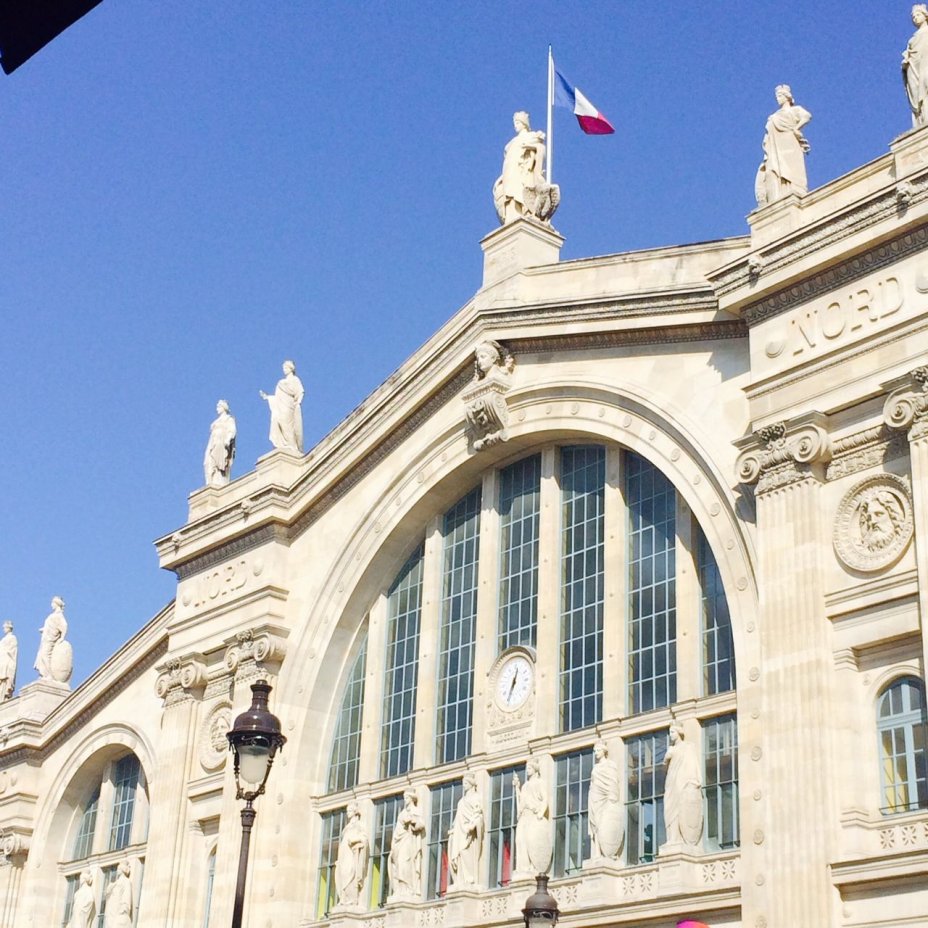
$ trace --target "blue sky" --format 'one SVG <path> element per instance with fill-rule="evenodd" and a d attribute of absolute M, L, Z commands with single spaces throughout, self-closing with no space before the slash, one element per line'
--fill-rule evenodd
<path fill-rule="evenodd" d="M 39 629 L 54 593 L 66 599 L 79 683 L 173 597 L 174 575 L 159 570 L 152 541 L 184 524 L 187 494 L 202 484 L 202 454 L 217 398 L 227 398 L 240 429 L 234 474 L 243 475 L 268 448 L 266 408 L 257 391 L 274 387 L 284 357 L 293 357 L 308 393 L 303 406 L 308 447 L 321 438 L 458 309 L 481 283 L 480 239 L 497 225 L 490 192 L 517 108 L 544 127 L 546 45 L 552 42 L 559 67 L 614 122 L 616 136 L 586 138 L 565 111 L 557 115 L 555 175 L 563 196 L 554 224 L 565 237 L 564 259 L 745 234 L 765 119 L 775 107 L 774 85 L 786 81 L 814 118 L 807 128 L 809 185 L 816 187 L 886 152 L 891 139 L 911 126 L 898 63 L 912 29 L 908 3 L 768 2 L 655 3 L 650 0 L 599 2 L 260 3 L 106 0 L 12 75 L 0 77 L 0 301 L 3 323 L 0 355 L 3 515 L 0 537 L 0 617 L 13 619 L 20 642 L 20 684 L 30 682 Z"/>

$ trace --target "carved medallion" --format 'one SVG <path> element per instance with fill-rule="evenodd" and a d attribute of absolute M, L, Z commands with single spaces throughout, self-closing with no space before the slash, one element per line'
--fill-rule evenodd
<path fill-rule="evenodd" d="M 900 557 L 907 547 L 913 535 L 913 519 L 909 485 L 901 478 L 887 473 L 869 477 L 859 482 L 847 492 L 838 507 L 834 535 L 834 547 L 839 558 L 847 567 L 861 571 L 877 571 L 889 567 Z"/>
<path fill-rule="evenodd" d="M 219 769 L 224 765 L 229 748 L 226 736 L 232 725 L 232 706 L 228 703 L 219 703 L 211 709 L 201 728 L 199 751 L 200 763 L 205 770 L 211 772 Z"/>

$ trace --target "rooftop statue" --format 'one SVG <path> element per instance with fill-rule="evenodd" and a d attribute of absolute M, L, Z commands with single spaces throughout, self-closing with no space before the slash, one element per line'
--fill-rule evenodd
<path fill-rule="evenodd" d="M 811 147 L 800 131 L 812 118 L 810 112 L 795 104 L 790 87 L 784 84 L 776 87 L 776 99 L 780 107 L 768 118 L 763 142 L 764 158 L 758 170 L 755 183 L 755 190 L 758 206 L 764 206 L 791 194 L 805 194 L 808 190 L 808 185 L 805 164 L 805 155 Z"/>
<path fill-rule="evenodd" d="M 17 667 L 18 643 L 13 631 L 13 622 L 7 621 L 2 624 L 5 633 L 0 643 L 0 700 L 9 699 L 13 694 L 15 687 L 15 680 Z"/>
<path fill-rule="evenodd" d="M 70 679 L 73 668 L 73 656 L 70 643 L 65 640 L 68 624 L 63 612 L 65 602 L 56 595 L 51 602 L 52 611 L 45 620 L 41 629 L 40 646 L 33 666 L 38 672 L 41 679 L 66 684 Z"/>
<path fill-rule="evenodd" d="M 235 419 L 231 416 L 228 403 L 224 400 L 219 400 L 216 407 L 217 417 L 211 425 L 209 439 L 204 458 L 204 470 L 206 485 L 212 487 L 222 487 L 230 482 L 231 468 L 235 451 L 236 429 Z"/>
<path fill-rule="evenodd" d="M 267 401 L 270 409 L 271 418 L 269 438 L 275 449 L 284 449 L 303 454 L 303 429 L 301 407 L 304 391 L 302 383 L 295 373 L 295 363 L 288 359 L 282 366 L 284 377 L 278 382 L 273 396 L 259 390 L 260 397 Z"/>
<path fill-rule="evenodd" d="M 505 225 L 519 218 L 526 218 L 548 223 L 558 206 L 560 197 L 559 186 L 547 183 L 544 174 L 546 149 L 544 132 L 531 130 L 528 114 L 521 111 L 514 114 L 513 121 L 516 134 L 505 146 L 502 173 L 495 183 L 493 189 L 494 202 L 501 224 Z"/>
<path fill-rule="evenodd" d="M 917 4 L 912 7 L 911 16 L 916 29 L 909 41 L 902 57 L 902 75 L 912 114 L 913 127 L 919 127 L 928 124 L 928 4 Z"/>

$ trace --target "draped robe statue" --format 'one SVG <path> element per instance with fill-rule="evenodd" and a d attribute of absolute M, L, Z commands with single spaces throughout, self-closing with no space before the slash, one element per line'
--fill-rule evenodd
<path fill-rule="evenodd" d="M 591 859 L 603 858 L 616 859 L 624 841 L 623 810 L 620 798 L 620 772 L 617 764 L 608 757 L 608 750 L 604 742 L 598 741 L 594 747 L 594 763 L 591 774 L 588 798 L 588 825 L 591 842 Z"/>
<path fill-rule="evenodd" d="M 230 483 L 231 469 L 235 451 L 236 429 L 235 419 L 231 416 L 228 404 L 225 400 L 220 400 L 216 407 L 217 417 L 211 425 L 209 438 L 204 458 L 204 470 L 206 485 L 212 487 L 220 487 Z"/>
<path fill-rule="evenodd" d="M 303 454 L 303 426 L 301 408 L 304 391 L 302 383 L 295 373 L 295 364 L 288 360 L 283 365 L 284 376 L 277 384 L 273 396 L 259 390 L 260 397 L 268 402 L 271 416 L 269 438 L 274 448 L 284 449 Z"/>
<path fill-rule="evenodd" d="M 515 870 L 522 875 L 534 875 L 547 873 L 552 859 L 552 844 L 547 786 L 540 776 L 540 767 L 537 759 L 532 759 L 528 762 L 525 784 L 521 784 L 517 775 L 513 774 L 513 782 L 516 798 L 517 813 Z"/>
<path fill-rule="evenodd" d="M 106 889 L 106 898 L 104 920 L 104 928 L 132 928 L 133 922 L 133 891 L 130 877 L 131 873 L 131 867 L 127 860 L 119 863 L 116 880 Z"/>
<path fill-rule="evenodd" d="M 702 778 L 700 758 L 696 747 L 686 741 L 682 725 L 676 723 L 670 727 L 669 738 L 670 744 L 664 757 L 667 768 L 664 789 L 664 806 L 665 840 L 668 845 L 685 845 L 693 847 L 699 844 L 703 828 Z"/>
<path fill-rule="evenodd" d="M 759 206 L 764 206 L 793 193 L 801 195 L 808 192 L 808 184 L 804 157 L 811 147 L 800 131 L 811 119 L 811 113 L 794 103 L 792 93 L 788 85 L 779 85 L 776 89 L 776 98 L 780 106 L 768 119 L 763 143 L 764 159 L 758 170 L 755 183 L 755 192 Z"/>
<path fill-rule="evenodd" d="M 464 776 L 464 794 L 457 807 L 455 817 L 449 833 L 448 850 L 452 887 L 475 886 L 478 880 L 479 866 L 485 827 L 484 814 L 481 799 L 477 793 L 476 780 L 472 773 Z"/>
<path fill-rule="evenodd" d="M 5 634 L 0 643 L 0 701 L 12 697 L 15 687 L 18 652 L 18 643 L 13 631 L 13 623 L 8 621 L 3 624 Z"/>
<path fill-rule="evenodd" d="M 405 804 L 396 820 L 389 856 L 390 902 L 397 899 L 418 900 L 421 896 L 421 875 L 425 826 L 424 820 L 418 808 L 418 794 L 413 790 L 407 790 L 404 795 Z"/>
<path fill-rule="evenodd" d="M 354 907 L 360 905 L 360 899 L 367 872 L 369 853 L 369 843 L 366 830 L 361 822 L 360 810 L 355 802 L 348 805 L 346 812 L 346 823 L 340 838 L 335 871 L 335 879 L 338 902 L 339 906 Z"/>
<path fill-rule="evenodd" d="M 902 75 L 912 115 L 913 128 L 928 125 L 928 6 L 924 4 L 916 4 L 912 9 L 912 20 L 917 29 L 910 39 L 903 54 L 902 65 Z"/>
<path fill-rule="evenodd" d="M 91 871 L 83 871 L 80 876 L 80 884 L 73 897 L 71 915 L 67 928 L 92 928 L 95 921 L 96 911 L 96 905 L 93 887 L 93 875 Z"/>

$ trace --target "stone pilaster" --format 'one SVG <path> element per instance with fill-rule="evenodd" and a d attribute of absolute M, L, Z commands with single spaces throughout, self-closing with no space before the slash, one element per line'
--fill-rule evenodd
<path fill-rule="evenodd" d="M 891 391 L 884 405 L 883 418 L 888 427 L 905 431 L 909 440 L 916 563 L 918 580 L 919 614 L 922 637 L 922 673 L 928 673 L 928 636 L 924 633 L 928 620 L 928 483 L 928 384 L 928 365 L 915 369 L 906 377 L 887 385 Z"/>
<path fill-rule="evenodd" d="M 753 926 L 823 926 L 832 924 L 835 893 L 829 876 L 835 811 L 830 741 L 821 734 L 829 730 L 833 665 L 824 608 L 824 558 L 829 550 L 829 528 L 824 511 L 821 490 L 830 448 L 822 417 L 815 414 L 789 422 L 767 426 L 741 445 L 738 469 L 742 483 L 756 483 L 759 588 L 763 591 L 760 609 L 762 660 L 760 667 L 739 668 L 739 673 L 762 686 L 761 743 L 741 745 L 742 764 L 762 764 L 761 775 L 754 780 L 765 785 L 743 800 L 756 808 L 753 833 L 741 835 L 745 875 L 754 884 L 745 896 L 742 924 Z M 819 770 L 822 775 L 810 777 L 796 775 L 798 769 Z M 795 841 L 795 823 L 802 819 L 802 841 Z"/>
<path fill-rule="evenodd" d="M 0 928 L 14 928 L 22 880 L 30 843 L 30 835 L 8 832 L 0 837 Z"/>

